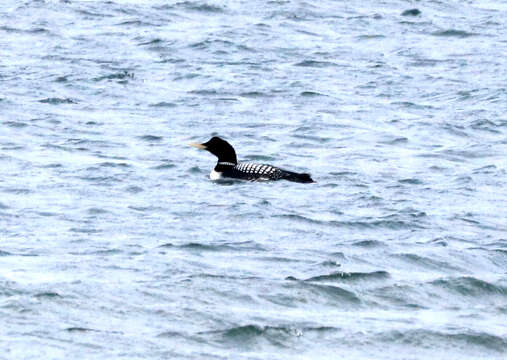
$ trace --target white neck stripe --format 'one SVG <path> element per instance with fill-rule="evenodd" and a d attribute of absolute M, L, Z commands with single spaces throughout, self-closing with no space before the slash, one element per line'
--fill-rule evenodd
<path fill-rule="evenodd" d="M 237 165 L 231 162 L 218 162 L 218 165 L 225 165 L 234 166 Z"/>

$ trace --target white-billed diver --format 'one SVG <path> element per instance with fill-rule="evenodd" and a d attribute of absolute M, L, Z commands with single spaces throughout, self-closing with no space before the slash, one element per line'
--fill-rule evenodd
<path fill-rule="evenodd" d="M 238 163 L 236 153 L 233 147 L 226 141 L 218 137 L 214 137 L 205 143 L 190 143 L 191 146 L 206 150 L 218 157 L 218 161 L 210 176 L 210 180 L 227 179 L 237 179 L 251 181 L 284 180 L 301 183 L 312 183 L 314 182 L 310 175 L 305 173 L 297 173 L 281 169 L 271 165 L 246 162 Z"/>

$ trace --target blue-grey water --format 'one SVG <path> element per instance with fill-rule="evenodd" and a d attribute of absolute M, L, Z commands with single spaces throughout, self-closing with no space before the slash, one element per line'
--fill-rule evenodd
<path fill-rule="evenodd" d="M 395 1 L 158 1 L 4 1 L 0 5 L 0 359 L 506 359 L 507 347 L 507 7 L 506 1 Z M 239 158 L 311 173 L 317 183 L 213 183 L 207 178 L 217 159 L 210 154 L 187 146 L 188 142 L 205 141 L 217 134 L 235 145 Z"/>

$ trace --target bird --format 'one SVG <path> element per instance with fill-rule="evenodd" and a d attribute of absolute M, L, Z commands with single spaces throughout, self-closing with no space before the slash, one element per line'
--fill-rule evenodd
<path fill-rule="evenodd" d="M 299 183 L 315 183 L 310 174 L 304 173 L 298 173 L 285 170 L 271 165 L 246 162 L 242 162 L 238 163 L 236 153 L 233 147 L 226 141 L 219 137 L 214 136 L 208 141 L 204 143 L 190 143 L 189 145 L 197 148 L 206 150 L 218 157 L 218 161 L 215 167 L 210 174 L 210 180 L 231 179 L 235 179 L 251 181 L 286 180 Z"/>

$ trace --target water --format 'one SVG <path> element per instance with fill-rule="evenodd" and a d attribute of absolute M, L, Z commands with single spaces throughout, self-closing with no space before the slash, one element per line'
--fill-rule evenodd
<path fill-rule="evenodd" d="M 503 1 L 319 1 L 180 1 L 6 1 L 0 4 L 0 338 L 2 359 L 61 359 L 65 358 L 174 359 L 505 359 L 507 349 L 507 81 L 507 4 Z M 207 178 L 216 160 L 212 155 L 186 146 L 190 141 L 206 141 L 217 134 L 235 145 L 239 158 L 312 173 L 317 184 L 271 183 L 214 184 Z"/>

